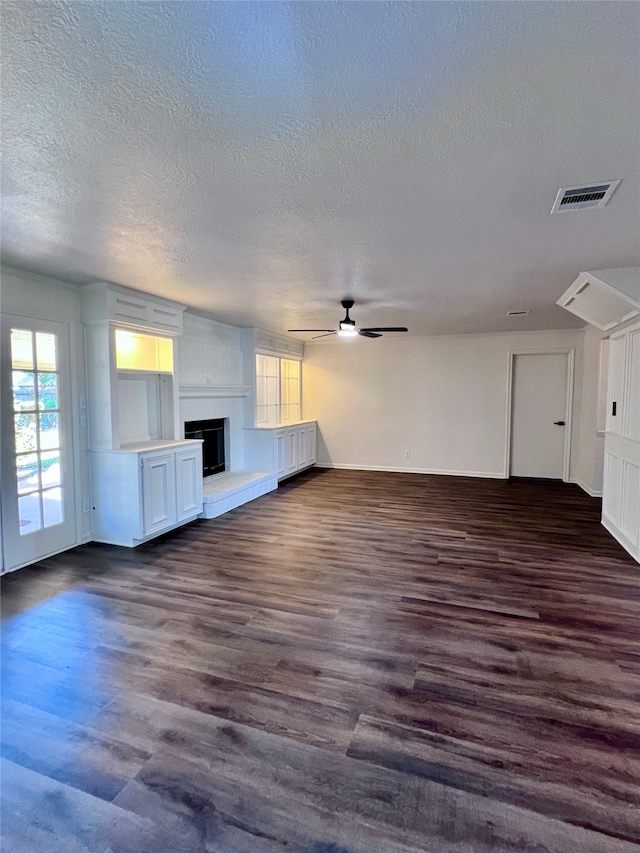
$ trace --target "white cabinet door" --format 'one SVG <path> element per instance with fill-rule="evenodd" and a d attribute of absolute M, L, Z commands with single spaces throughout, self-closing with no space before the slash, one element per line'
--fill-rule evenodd
<path fill-rule="evenodd" d="M 202 512 L 203 502 L 202 455 L 202 448 L 198 446 L 176 453 L 176 510 L 178 522 L 191 518 Z"/>
<path fill-rule="evenodd" d="M 175 457 L 174 451 L 160 454 L 146 454 L 141 456 L 142 470 L 142 495 L 144 530 L 145 537 L 161 531 L 172 526 L 176 521 Z"/>
<path fill-rule="evenodd" d="M 286 435 L 287 451 L 287 458 L 286 473 L 289 474 L 293 473 L 298 470 L 298 427 L 288 428 Z"/>
<path fill-rule="evenodd" d="M 273 439 L 274 443 L 274 463 L 276 472 L 279 479 L 286 475 L 288 466 L 287 461 L 287 430 L 279 430 L 274 433 Z"/>
<path fill-rule="evenodd" d="M 618 435 L 622 434 L 624 399 L 626 335 L 623 333 L 617 336 L 612 336 L 610 340 L 608 397 L 607 432 Z"/>
<path fill-rule="evenodd" d="M 316 462 L 317 446 L 317 427 L 315 423 L 309 425 L 308 430 L 308 464 L 313 466 Z"/>
<path fill-rule="evenodd" d="M 308 425 L 303 425 L 298 427 L 298 468 L 301 469 L 307 467 L 309 462 Z"/>

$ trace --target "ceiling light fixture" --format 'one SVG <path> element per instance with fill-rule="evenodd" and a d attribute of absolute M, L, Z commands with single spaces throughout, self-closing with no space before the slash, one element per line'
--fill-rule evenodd
<path fill-rule="evenodd" d="M 353 326 L 345 326 L 341 321 L 340 328 L 337 332 L 338 336 L 343 337 L 354 337 L 358 334 L 354 324 Z"/>

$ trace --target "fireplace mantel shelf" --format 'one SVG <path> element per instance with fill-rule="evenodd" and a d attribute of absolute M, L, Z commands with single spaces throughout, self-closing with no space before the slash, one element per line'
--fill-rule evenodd
<path fill-rule="evenodd" d="M 206 385 L 196 384 L 180 384 L 179 389 L 179 394 L 180 398 L 202 398 L 225 397 L 246 397 L 250 391 L 250 386 L 242 386 L 238 385 L 230 386 Z"/>

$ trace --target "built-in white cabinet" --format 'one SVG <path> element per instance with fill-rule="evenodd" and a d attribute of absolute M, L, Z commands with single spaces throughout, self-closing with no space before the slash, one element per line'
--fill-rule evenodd
<path fill-rule="evenodd" d="M 640 323 L 611 336 L 610 349 L 605 445 L 602 523 L 636 559 L 640 562 Z"/>
<path fill-rule="evenodd" d="M 90 452 L 92 482 L 100 482 L 100 487 L 93 490 L 93 538 L 97 541 L 112 544 L 133 547 L 173 528 L 196 518 L 202 511 L 202 456 L 201 441 L 144 444 L 128 450 L 94 451 Z"/>
<path fill-rule="evenodd" d="M 88 377 L 88 415 L 89 445 L 91 449 L 114 449 L 146 440 L 174 439 L 180 436 L 178 385 L 174 380 L 175 373 L 177 338 L 181 331 L 184 306 L 164 300 L 142 299 L 134 292 L 105 283 L 97 283 L 83 288 L 82 304 Z"/>
<path fill-rule="evenodd" d="M 297 461 L 300 469 L 308 467 L 316 462 L 316 422 L 298 425 L 298 434 Z"/>
<path fill-rule="evenodd" d="M 88 419 L 92 480 L 92 533 L 95 540 L 119 545 L 134 546 L 174 527 L 197 518 L 203 509 L 202 442 L 181 440 L 176 359 L 177 336 L 181 335 L 184 306 L 144 295 L 102 281 L 86 287 L 83 292 L 83 310 L 88 376 Z"/>
<path fill-rule="evenodd" d="M 245 429 L 245 460 L 248 468 L 264 469 L 266 465 L 277 474 L 279 481 L 315 464 L 316 458 L 316 447 L 317 425 L 314 420 L 284 427 L 271 428 L 267 427 Z"/>

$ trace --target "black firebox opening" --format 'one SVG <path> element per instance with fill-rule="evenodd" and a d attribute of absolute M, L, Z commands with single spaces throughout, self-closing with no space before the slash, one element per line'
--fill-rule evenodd
<path fill-rule="evenodd" d="M 203 477 L 205 477 L 225 471 L 225 454 L 224 419 L 210 419 L 185 422 L 185 439 L 203 439 Z"/>

